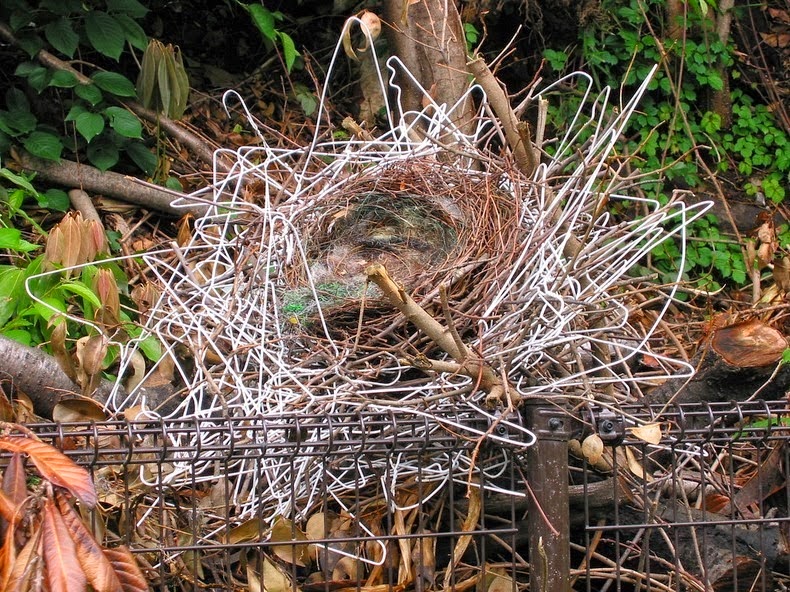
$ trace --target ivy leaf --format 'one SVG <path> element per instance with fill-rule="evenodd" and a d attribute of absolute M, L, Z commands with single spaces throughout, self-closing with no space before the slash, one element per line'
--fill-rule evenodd
<path fill-rule="evenodd" d="M 52 86 L 62 88 L 72 88 L 77 86 L 78 82 L 76 76 L 71 72 L 63 70 L 58 70 L 53 73 L 51 80 L 49 82 L 49 86 Z"/>
<path fill-rule="evenodd" d="M 134 97 L 136 94 L 134 85 L 126 78 L 120 74 L 113 72 L 97 72 L 92 77 L 93 80 L 100 89 L 111 93 L 117 96 L 126 97 Z"/>
<path fill-rule="evenodd" d="M 89 143 L 105 129 L 105 122 L 104 118 L 101 114 L 85 111 L 77 116 L 75 119 L 75 126 L 77 130 L 85 139 Z"/>
<path fill-rule="evenodd" d="M 44 33 L 47 40 L 56 50 L 72 59 L 79 43 L 79 36 L 73 29 L 68 18 L 62 17 L 59 19 L 51 22 L 44 28 Z"/>
<path fill-rule="evenodd" d="M 23 143 L 26 150 L 35 156 L 50 160 L 59 160 L 63 147 L 61 140 L 58 136 L 47 132 L 35 131 L 28 136 Z"/>
<path fill-rule="evenodd" d="M 92 106 L 94 106 L 101 102 L 103 98 L 102 92 L 96 84 L 79 84 L 74 89 L 75 94 L 80 98 L 88 102 Z"/>
<path fill-rule="evenodd" d="M 131 17 L 126 14 L 117 14 L 114 17 L 120 25 L 124 31 L 125 39 L 134 47 L 139 50 L 144 51 L 148 45 L 149 41 L 148 36 L 139 24 Z"/>
<path fill-rule="evenodd" d="M 138 139 L 142 137 L 142 125 L 137 117 L 124 108 L 112 106 L 104 110 L 109 119 L 111 127 L 120 135 L 124 137 Z"/>
<path fill-rule="evenodd" d="M 89 40 L 92 46 L 98 51 L 104 55 L 112 58 L 117 61 L 123 51 L 125 39 L 124 31 L 120 23 L 114 18 L 105 12 L 99 11 L 90 11 L 85 18 L 85 29 Z"/>
<path fill-rule="evenodd" d="M 101 139 L 88 145 L 87 150 L 88 161 L 101 171 L 105 171 L 116 165 L 119 159 L 119 153 L 118 149 L 112 142 L 107 139 Z"/>

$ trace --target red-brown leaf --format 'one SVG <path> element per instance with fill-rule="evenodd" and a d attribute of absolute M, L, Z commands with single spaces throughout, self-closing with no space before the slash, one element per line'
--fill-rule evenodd
<path fill-rule="evenodd" d="M 39 575 L 43 567 L 41 560 L 41 526 L 32 535 L 23 548 L 17 555 L 11 572 L 7 582 L 4 583 L 3 592 L 17 592 L 21 590 L 26 590 L 31 580 L 39 579 Z"/>
<path fill-rule="evenodd" d="M 16 554 L 15 535 L 16 531 L 14 523 L 10 523 L 7 528 L 4 539 L 4 543 L 0 551 L 0 590 L 5 590 L 9 581 L 16 558 Z"/>
<path fill-rule="evenodd" d="M 83 522 L 81 518 L 68 501 L 65 495 L 58 494 L 56 500 L 64 522 L 69 530 L 75 543 L 77 556 L 83 571 L 92 587 L 98 592 L 122 592 L 123 588 L 113 566 L 104 554 L 103 550 Z"/>
<path fill-rule="evenodd" d="M 24 460 L 21 454 L 15 452 L 12 456 L 4 472 L 3 477 L 2 490 L 8 497 L 9 501 L 17 505 L 21 504 L 27 497 L 26 475 L 25 473 Z"/>
<path fill-rule="evenodd" d="M 124 592 L 148 592 L 148 586 L 145 578 L 130 551 L 124 546 L 120 546 L 112 549 L 104 549 L 104 554 L 113 566 L 121 582 L 122 588 Z"/>
<path fill-rule="evenodd" d="M 42 531 L 43 555 L 46 568 L 46 579 L 50 592 L 84 592 L 86 588 L 86 579 L 77 557 L 76 546 L 60 513 L 51 499 L 47 499 L 43 508 Z"/>
<path fill-rule="evenodd" d="M 89 507 L 95 507 L 97 500 L 95 490 L 88 472 L 50 445 L 30 438 L 14 436 L 0 436 L 0 449 L 28 454 L 43 478 L 48 480 L 53 484 L 65 488 Z"/>

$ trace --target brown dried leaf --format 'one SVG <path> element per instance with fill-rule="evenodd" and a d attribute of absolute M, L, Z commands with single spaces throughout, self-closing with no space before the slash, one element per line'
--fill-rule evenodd
<path fill-rule="evenodd" d="M 790 256 L 784 256 L 775 261 L 773 271 L 773 277 L 776 285 L 779 290 L 786 293 L 790 292 Z"/>
<path fill-rule="evenodd" d="M 133 368 L 133 373 L 125 379 L 125 386 L 127 392 L 133 391 L 144 379 L 146 371 L 146 365 L 144 356 L 138 351 L 134 351 L 130 359 L 132 370 Z"/>
<path fill-rule="evenodd" d="M 122 592 L 121 583 L 112 565 L 103 552 L 102 548 L 88 530 L 80 517 L 63 494 L 58 494 L 56 502 L 64 523 L 68 529 L 71 537 L 75 543 L 77 558 L 87 580 L 96 592 Z"/>
<path fill-rule="evenodd" d="M 462 532 L 469 532 L 473 531 L 480 517 L 482 505 L 481 494 L 481 487 L 468 487 L 468 509 L 467 514 L 461 526 Z M 454 550 L 451 564 L 445 572 L 443 587 L 449 589 L 451 581 L 454 576 L 453 572 L 455 567 L 461 560 L 472 539 L 472 535 L 462 535 L 458 540 Z"/>
<path fill-rule="evenodd" d="M 636 476 L 648 482 L 653 480 L 652 476 L 647 473 L 642 465 L 639 461 L 630 447 L 624 447 L 626 456 L 627 465 L 630 471 Z"/>
<path fill-rule="evenodd" d="M 516 588 L 511 577 L 506 570 L 499 568 L 491 568 L 490 572 L 493 577 L 491 578 L 491 582 L 487 589 L 487 592 L 511 592 Z"/>
<path fill-rule="evenodd" d="M 11 575 L 12 569 L 16 561 L 16 546 L 15 542 L 16 530 L 14 523 L 10 523 L 5 531 L 3 544 L 0 548 L 0 590 L 6 590 Z"/>
<path fill-rule="evenodd" d="M 243 542 L 247 542 L 259 540 L 261 535 L 266 530 L 261 520 L 257 518 L 253 518 L 230 529 L 227 534 L 227 543 L 235 546 Z"/>
<path fill-rule="evenodd" d="M 56 404 L 52 413 L 54 421 L 64 423 L 91 421 L 89 420 L 102 421 L 108 420 L 108 416 L 103 407 L 96 401 L 87 397 L 75 396 L 71 398 L 63 400 Z"/>
<path fill-rule="evenodd" d="M 78 364 L 78 379 L 84 396 L 90 396 L 95 390 L 100 382 L 103 363 L 106 355 L 108 343 L 106 338 L 102 335 L 84 336 L 77 341 L 75 354 Z"/>
<path fill-rule="evenodd" d="M 30 438 L 15 436 L 0 436 L 0 449 L 27 454 L 35 465 L 42 477 L 48 480 L 53 484 L 66 489 L 89 507 L 94 507 L 97 501 L 96 493 L 88 472 L 56 449 L 48 444 Z"/>
<path fill-rule="evenodd" d="M 375 41 L 381 34 L 381 19 L 374 13 L 367 10 L 363 10 L 356 16 L 361 22 L 360 26 L 364 38 L 363 45 L 356 49 L 360 52 L 366 52 L 369 47 L 369 43 L 368 32 L 371 39 Z"/>
<path fill-rule="evenodd" d="M 123 546 L 119 546 L 112 549 L 103 549 L 103 552 L 111 564 L 121 584 L 121 590 L 124 592 L 147 592 L 149 588 L 144 576 L 133 556 L 127 547 Z"/>
<path fill-rule="evenodd" d="M 14 453 L 8 463 L 3 474 L 3 478 L 2 489 L 8 500 L 13 504 L 17 506 L 21 504 L 26 500 L 28 495 L 27 489 L 24 457 L 18 453 Z"/>
<path fill-rule="evenodd" d="M 650 444 L 656 445 L 660 443 L 662 437 L 661 430 L 661 423 L 651 423 L 643 425 L 629 428 L 629 430 L 633 436 Z"/>
<path fill-rule="evenodd" d="M 77 558 L 76 545 L 59 511 L 52 500 L 48 498 L 43 506 L 42 535 L 43 555 L 46 568 L 46 579 L 50 592 L 84 592 L 86 588 L 86 577 Z"/>
<path fill-rule="evenodd" d="M 293 588 L 289 577 L 274 563 L 268 557 L 263 557 L 263 575 L 262 580 L 264 592 L 291 592 Z"/>
<path fill-rule="evenodd" d="M 182 217 L 179 221 L 176 241 L 178 246 L 182 247 L 187 245 L 192 239 L 193 234 L 192 231 L 192 226 L 194 217 L 188 213 Z"/>
<path fill-rule="evenodd" d="M 12 569 L 2 588 L 2 592 L 17 592 L 29 589 L 30 583 L 32 581 L 40 580 L 43 567 L 41 547 L 42 543 L 41 533 L 42 529 L 39 524 L 23 548 L 16 556 Z"/>
<path fill-rule="evenodd" d="M 584 457 L 590 464 L 595 465 L 599 462 L 603 455 L 604 449 L 604 445 L 602 440 L 598 434 L 589 434 L 583 441 L 581 445 L 581 450 Z"/>
<path fill-rule="evenodd" d="M 306 535 L 300 530 L 289 520 L 281 517 L 277 519 L 272 527 L 270 538 L 271 542 L 280 542 L 303 541 L 307 540 Z M 310 562 L 307 545 L 282 544 L 284 545 L 274 545 L 272 549 L 275 555 L 282 560 L 289 563 L 304 567 Z"/>

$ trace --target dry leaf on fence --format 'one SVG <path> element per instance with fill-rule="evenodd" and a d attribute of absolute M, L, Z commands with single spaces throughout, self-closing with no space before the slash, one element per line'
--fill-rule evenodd
<path fill-rule="evenodd" d="M 53 484 L 68 490 L 83 503 L 90 507 L 95 507 L 97 500 L 95 490 L 88 472 L 63 454 L 51 446 L 39 441 L 24 437 L 2 436 L 0 440 L 0 449 L 27 454 L 35 465 L 41 476 Z"/>
<path fill-rule="evenodd" d="M 304 567 L 310 562 L 310 558 L 307 545 L 282 544 L 272 546 L 273 554 L 285 562 L 299 566 Z M 280 517 L 275 522 L 271 529 L 270 541 L 277 542 L 306 541 L 307 539 L 306 535 L 289 520 Z"/>
<path fill-rule="evenodd" d="M 602 439 L 596 434 L 589 434 L 583 441 L 581 445 L 581 450 L 584 457 L 589 464 L 596 465 L 601 460 L 604 450 L 604 445 Z"/>
<path fill-rule="evenodd" d="M 5 584 L 1 589 L 5 592 L 20 592 L 29 590 L 31 583 L 39 578 L 43 569 L 41 547 L 42 541 L 41 536 L 42 528 L 40 523 L 35 529 L 26 543 L 22 550 L 18 552 Z"/>
<path fill-rule="evenodd" d="M 660 443 L 662 436 L 660 423 L 651 423 L 643 425 L 628 428 L 631 434 L 635 437 L 650 444 L 657 445 Z"/>
<path fill-rule="evenodd" d="M 232 545 L 238 545 L 239 543 L 259 540 L 261 534 L 265 531 L 265 527 L 260 519 L 256 518 L 246 521 L 230 529 L 227 533 L 227 542 Z"/>
<path fill-rule="evenodd" d="M 23 503 L 27 497 L 27 481 L 25 469 L 24 457 L 19 453 L 14 453 L 11 457 L 3 473 L 2 490 L 6 499 L 12 504 L 17 507 Z"/>

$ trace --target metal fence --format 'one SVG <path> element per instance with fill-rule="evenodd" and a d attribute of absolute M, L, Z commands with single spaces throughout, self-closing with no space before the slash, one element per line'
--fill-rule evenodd
<path fill-rule="evenodd" d="M 787 590 L 790 570 L 790 405 L 786 400 L 657 408 L 630 406 L 616 411 L 590 406 L 570 412 L 555 406 L 528 406 L 511 421 L 526 423 L 539 438 L 533 447 L 507 446 L 508 439 L 482 442 L 475 433 L 509 429 L 500 424 L 465 426 L 466 417 L 448 418 L 441 430 L 429 429 L 425 419 L 415 415 L 354 413 L 338 417 L 306 416 L 230 418 L 175 422 L 149 421 L 35 425 L 31 429 L 91 471 L 100 499 L 91 524 L 108 545 L 123 542 L 131 548 L 154 590 L 366 591 L 445 590 L 493 592 L 524 590 Z M 320 465 L 322 478 L 306 490 L 301 486 L 310 462 Z M 580 444 L 592 433 L 606 446 L 592 454 Z M 355 437 L 337 444 L 332 435 L 341 426 Z M 288 480 L 278 484 L 279 499 L 268 495 L 279 478 Z M 239 459 L 257 470 L 238 472 Z M 325 437 L 317 444 L 310 430 L 321 430 Z"/>

